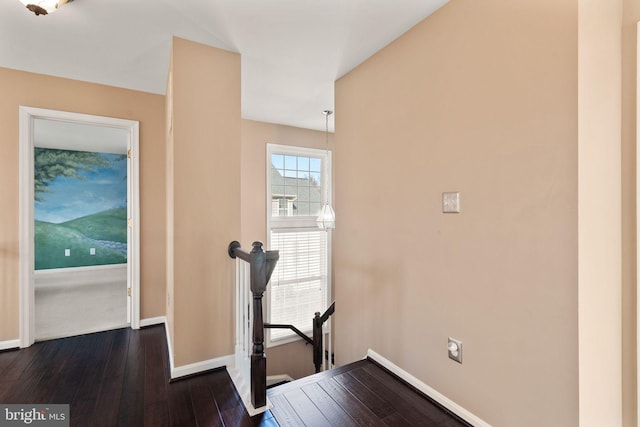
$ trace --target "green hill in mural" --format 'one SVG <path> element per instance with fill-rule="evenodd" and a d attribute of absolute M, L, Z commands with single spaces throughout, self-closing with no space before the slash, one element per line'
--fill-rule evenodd
<path fill-rule="evenodd" d="M 114 209 L 83 217 L 65 223 L 57 224 L 35 220 L 35 270 L 111 264 L 127 263 L 126 249 L 127 233 L 126 209 Z M 65 249 L 70 249 L 70 256 L 65 256 Z M 91 254 L 91 248 L 95 248 L 95 255 Z"/>
<path fill-rule="evenodd" d="M 127 208 L 119 208 L 105 211 L 75 219 L 61 224 L 60 225 L 79 231 L 87 237 L 92 239 L 127 243 Z"/>

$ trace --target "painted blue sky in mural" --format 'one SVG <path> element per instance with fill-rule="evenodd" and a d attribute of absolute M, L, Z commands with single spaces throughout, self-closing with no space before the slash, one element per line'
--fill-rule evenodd
<path fill-rule="evenodd" d="M 36 220 L 54 223 L 60 223 L 88 215 L 111 209 L 126 207 L 127 195 L 126 177 L 127 173 L 127 161 L 117 160 L 123 155 L 100 153 L 100 155 L 110 162 L 110 167 L 97 167 L 95 172 L 79 172 L 85 179 L 58 177 L 51 182 L 48 187 L 49 192 L 42 194 L 44 200 L 35 202 L 34 216 Z"/>

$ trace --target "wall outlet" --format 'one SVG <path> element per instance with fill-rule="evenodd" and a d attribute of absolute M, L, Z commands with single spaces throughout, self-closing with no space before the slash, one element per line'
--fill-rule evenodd
<path fill-rule="evenodd" d="M 447 346 L 449 358 L 461 364 L 462 364 L 462 342 L 456 339 L 449 337 L 448 340 L 448 346 Z"/>
<path fill-rule="evenodd" d="M 65 257 L 69 257 L 70 255 L 70 249 L 65 249 L 65 253 L 64 251 Z"/>

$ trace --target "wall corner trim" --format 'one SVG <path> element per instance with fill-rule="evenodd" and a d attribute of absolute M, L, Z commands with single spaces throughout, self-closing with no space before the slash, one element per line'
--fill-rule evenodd
<path fill-rule="evenodd" d="M 415 388 L 431 398 L 450 411 L 476 427 L 491 427 L 491 425 L 451 400 L 423 382 L 396 365 L 392 362 L 371 349 L 368 349 L 366 356 L 390 371 Z"/>
<path fill-rule="evenodd" d="M 176 367 L 174 362 L 173 347 L 171 344 L 171 339 L 169 334 L 169 330 L 165 316 L 160 317 L 144 319 L 145 326 L 156 324 L 164 324 L 165 328 L 167 343 L 167 349 L 169 357 L 170 373 L 170 378 L 171 380 L 191 375 L 210 370 L 226 367 L 231 368 L 235 366 L 235 355 L 231 355 L 223 356 L 194 363 L 182 366 Z M 143 323 L 141 320 L 141 326 Z"/>
<path fill-rule="evenodd" d="M 18 339 L 14 339 L 16 340 L 12 340 L 0 341 L 0 351 L 5 350 L 13 349 L 15 348 L 16 349 L 20 347 L 20 340 Z"/>

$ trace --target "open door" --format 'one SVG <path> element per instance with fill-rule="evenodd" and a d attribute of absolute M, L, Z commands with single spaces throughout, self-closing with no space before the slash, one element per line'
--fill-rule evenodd
<path fill-rule="evenodd" d="M 35 272 L 34 209 L 34 177 L 35 131 L 36 125 L 47 123 L 59 128 L 66 126 L 79 128 L 88 127 L 95 128 L 97 133 L 117 132 L 125 136 L 124 150 L 127 154 L 127 210 L 127 241 L 125 251 L 127 258 L 126 272 L 127 276 L 127 321 L 132 328 L 139 328 L 140 319 L 139 306 L 139 210 L 138 133 L 138 122 L 133 121 L 21 106 L 20 111 L 20 297 L 20 347 L 29 347 L 35 341 L 35 293 L 34 280 Z M 42 149 L 52 148 L 72 152 L 82 152 L 81 141 L 73 141 L 73 133 L 66 133 L 64 147 L 38 147 Z M 100 138 L 92 138 L 93 150 L 100 153 Z"/>

